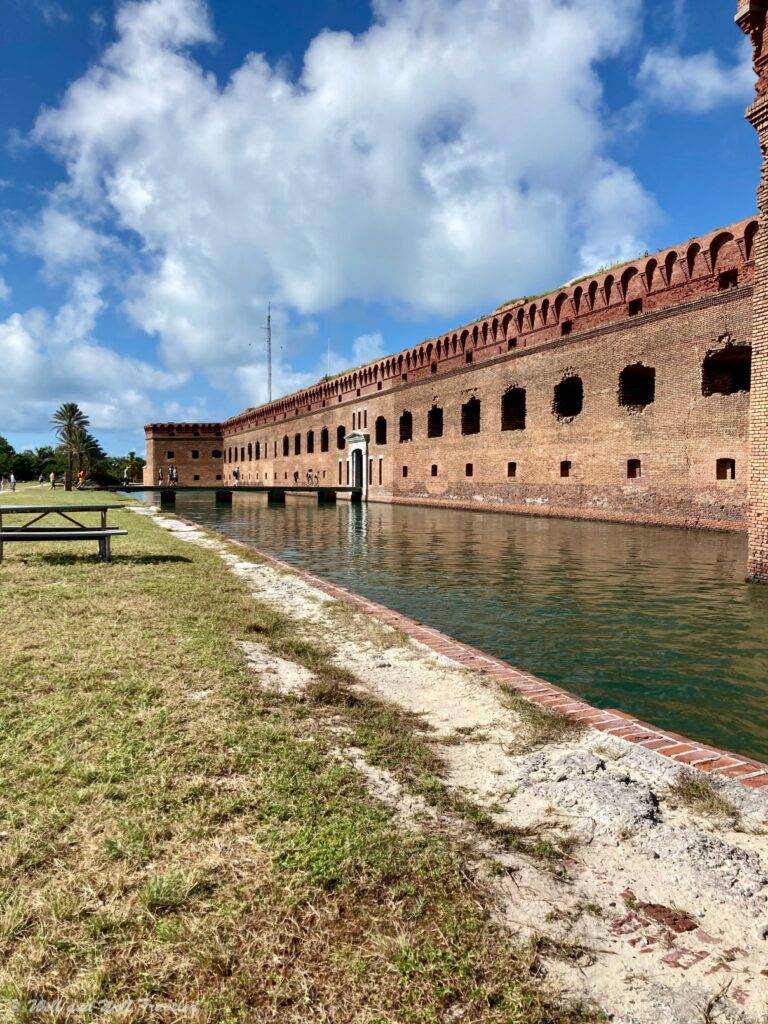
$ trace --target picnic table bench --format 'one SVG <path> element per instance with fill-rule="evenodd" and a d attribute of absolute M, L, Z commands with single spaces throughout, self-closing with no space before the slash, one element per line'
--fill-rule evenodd
<path fill-rule="evenodd" d="M 97 541 L 101 561 L 111 561 L 111 539 L 116 536 L 127 536 L 127 530 L 107 526 L 107 511 L 125 507 L 118 504 L 102 505 L 62 505 L 52 506 L 30 505 L 0 505 L 0 562 L 2 562 L 4 544 L 13 542 L 76 541 Z M 101 521 L 100 527 L 91 526 L 78 521 L 73 514 L 86 513 L 100 513 Z M 3 525 L 3 515 L 33 515 L 30 520 L 22 524 Z M 42 526 L 35 525 L 50 516 L 58 516 L 70 524 L 64 526 L 47 524 Z"/>

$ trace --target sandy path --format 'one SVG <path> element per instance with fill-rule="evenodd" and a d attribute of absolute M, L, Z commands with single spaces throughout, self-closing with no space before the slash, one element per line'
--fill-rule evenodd
<path fill-rule="evenodd" d="M 570 997 L 592 999 L 621 1024 L 693 1024 L 710 1020 L 731 1024 L 768 1020 L 768 798 L 722 779 L 717 788 L 739 812 L 736 818 L 709 817 L 678 803 L 669 792 L 681 768 L 644 748 L 590 730 L 532 750 L 523 718 L 496 683 L 412 642 L 385 647 L 380 640 L 386 627 L 351 609 L 338 615 L 338 605 L 298 577 L 232 552 L 232 546 L 189 524 L 159 515 L 156 510 L 137 509 L 183 540 L 216 550 L 234 573 L 246 581 L 255 597 L 320 630 L 341 664 L 353 671 L 367 691 L 418 715 L 445 764 L 447 786 L 484 807 L 500 823 L 523 825 L 546 823 L 552 835 L 575 839 L 574 848 L 558 871 L 528 856 L 496 852 L 478 839 L 478 864 L 494 859 L 504 870 L 482 872 L 496 917 L 515 935 L 541 935 L 588 950 L 575 962 L 545 956 L 548 973 Z M 373 792 L 412 825 L 429 812 L 418 798 L 410 798 L 386 772 L 367 764 L 361 751 L 342 749 L 340 753 L 358 767 Z M 312 679 L 307 670 L 249 644 L 245 653 L 264 686 L 299 697 Z"/>

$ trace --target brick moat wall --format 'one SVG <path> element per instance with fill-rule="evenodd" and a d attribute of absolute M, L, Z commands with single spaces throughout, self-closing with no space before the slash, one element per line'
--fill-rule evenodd
<path fill-rule="evenodd" d="M 745 528 L 747 513 L 749 403 L 754 221 L 744 222 L 673 252 L 645 258 L 641 271 L 618 268 L 612 284 L 604 276 L 569 287 L 561 301 L 513 304 L 474 326 L 233 418 L 222 424 L 155 424 L 148 427 L 147 483 L 155 483 L 166 448 L 177 456 L 181 484 L 234 483 L 237 468 L 242 484 L 276 485 L 312 482 L 329 486 L 350 484 L 348 435 L 367 436 L 368 499 L 423 502 L 634 521 Z"/>

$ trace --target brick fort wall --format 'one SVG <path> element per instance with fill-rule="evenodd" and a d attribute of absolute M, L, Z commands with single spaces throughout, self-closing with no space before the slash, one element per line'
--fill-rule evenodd
<path fill-rule="evenodd" d="M 751 219 L 569 285 L 539 298 L 504 304 L 487 317 L 218 424 L 149 424 L 146 483 L 155 483 L 167 449 L 176 453 L 181 484 L 235 483 L 237 468 L 241 484 L 277 486 L 311 481 L 333 487 L 352 482 L 347 439 L 352 432 L 367 439 L 365 474 L 368 500 L 409 501 L 568 516 L 745 529 L 749 471 L 750 369 L 757 220 Z"/>

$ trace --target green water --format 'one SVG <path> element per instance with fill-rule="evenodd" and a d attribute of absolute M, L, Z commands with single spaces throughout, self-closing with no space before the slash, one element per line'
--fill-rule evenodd
<path fill-rule="evenodd" d="M 212 497 L 178 494 L 177 512 L 376 600 L 566 688 L 599 707 L 617 707 L 663 727 L 768 761 L 768 588 L 745 584 L 746 542 L 744 536 L 388 505 L 260 506 L 237 494 L 234 505 L 216 504 Z"/>

